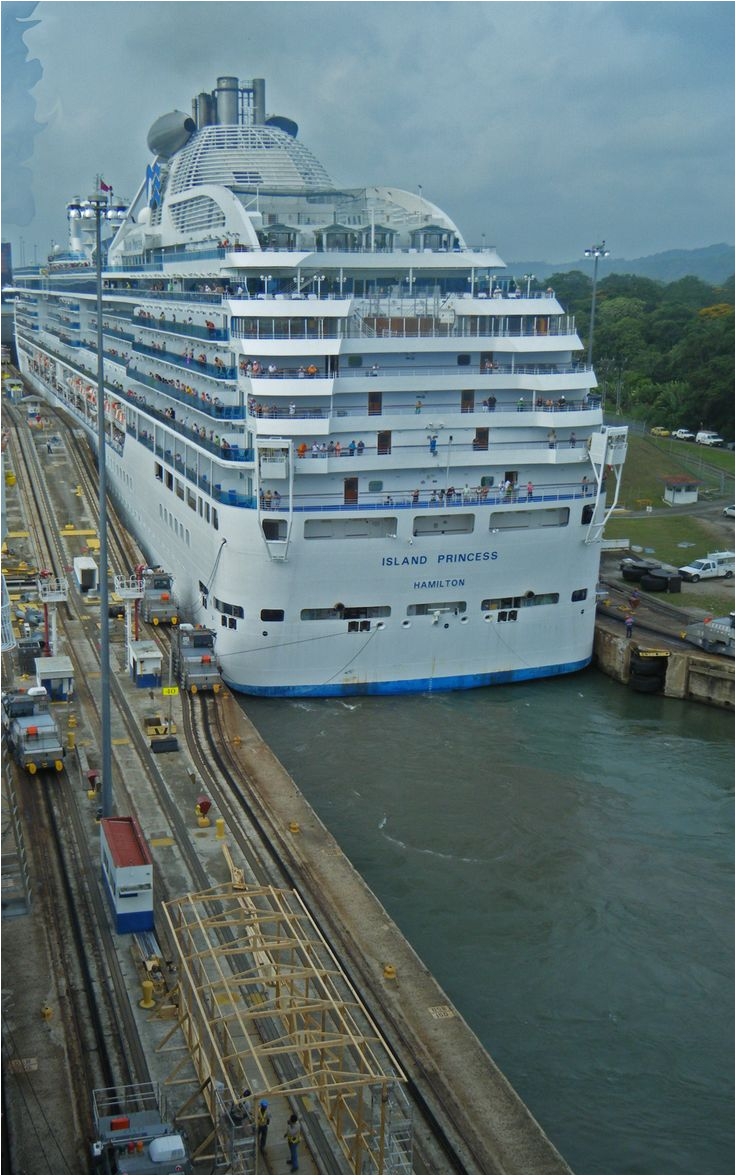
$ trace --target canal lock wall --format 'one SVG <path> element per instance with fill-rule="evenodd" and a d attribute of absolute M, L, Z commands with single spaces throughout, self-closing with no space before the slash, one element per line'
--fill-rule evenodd
<path fill-rule="evenodd" d="M 641 692 L 658 693 L 666 697 L 695 702 L 733 711 L 735 699 L 735 664 L 724 658 L 711 656 L 697 651 L 674 649 L 665 640 L 660 644 L 626 637 L 603 617 L 596 622 L 594 646 L 594 664 L 606 675 Z M 651 677 L 652 685 L 646 686 L 646 677 Z"/>

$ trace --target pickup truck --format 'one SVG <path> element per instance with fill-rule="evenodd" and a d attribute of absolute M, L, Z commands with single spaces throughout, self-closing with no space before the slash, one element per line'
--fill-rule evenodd
<path fill-rule="evenodd" d="M 672 434 L 672 438 L 687 441 L 695 441 L 695 434 L 687 429 L 677 429 Z"/>
<path fill-rule="evenodd" d="M 702 579 L 719 578 L 728 578 L 734 576 L 734 552 L 715 552 L 694 561 L 690 564 L 678 569 L 680 575 L 683 579 L 695 583 Z"/>

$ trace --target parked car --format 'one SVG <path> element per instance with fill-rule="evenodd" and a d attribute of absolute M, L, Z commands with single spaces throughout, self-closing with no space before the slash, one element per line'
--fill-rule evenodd
<path fill-rule="evenodd" d="M 736 506 L 731 505 L 724 508 L 722 513 L 725 517 L 734 518 L 736 515 Z"/>
<path fill-rule="evenodd" d="M 665 437 L 665 438 L 670 436 L 670 431 L 662 427 L 655 427 L 650 430 L 650 435 L 660 437 Z"/>
<path fill-rule="evenodd" d="M 697 444 L 714 447 L 724 446 L 724 439 L 717 433 L 710 431 L 699 431 L 696 435 L 695 439 Z"/>
<path fill-rule="evenodd" d="M 683 579 L 696 583 L 702 579 L 721 578 L 731 578 L 734 574 L 734 552 L 714 552 L 679 569 L 679 572 Z"/>
<path fill-rule="evenodd" d="M 683 429 L 678 429 L 672 433 L 672 437 L 676 439 L 692 442 L 695 442 L 695 434 L 689 430 Z"/>

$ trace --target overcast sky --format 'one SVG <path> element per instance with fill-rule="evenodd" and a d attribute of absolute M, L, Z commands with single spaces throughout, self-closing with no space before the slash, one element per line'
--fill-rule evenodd
<path fill-rule="evenodd" d="M 54 241 L 66 244 L 65 202 L 89 193 L 99 172 L 120 197 L 133 197 L 149 163 L 146 135 L 155 118 L 175 108 L 189 113 L 193 95 L 213 89 L 220 75 L 266 78 L 266 112 L 295 118 L 302 138 L 338 185 L 386 184 L 421 192 L 452 216 L 470 244 L 495 244 L 505 260 L 568 261 L 604 237 L 614 257 L 631 258 L 665 250 L 734 241 L 734 4 L 727 2 L 421 2 L 243 0 L 37 3 L 2 2 L 2 238 L 12 242 L 15 262 L 40 263 Z"/>

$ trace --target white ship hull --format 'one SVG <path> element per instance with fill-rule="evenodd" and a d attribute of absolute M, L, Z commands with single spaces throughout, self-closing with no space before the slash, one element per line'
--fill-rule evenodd
<path fill-rule="evenodd" d="M 199 185 L 185 146 L 174 151 L 155 237 L 147 238 L 150 209 L 140 195 L 111 248 L 102 297 L 105 363 L 108 487 L 149 561 L 173 572 L 182 618 L 213 628 L 223 679 L 235 690 L 263 696 L 322 696 L 462 689 L 574 672 L 591 662 L 606 471 L 621 469 L 625 435 L 604 430 L 592 372 L 574 358 L 581 341 L 552 291 L 523 293 L 494 275 L 504 265 L 493 250 L 471 251 L 441 211 L 412 194 L 378 189 L 332 195 L 308 179 L 288 198 L 274 187 L 270 223 L 289 240 L 275 249 L 260 228 L 267 197 L 231 208 L 231 189 L 210 187 L 249 244 L 203 249 L 193 230 L 182 229 L 182 192 Z M 19 283 L 16 325 L 20 368 L 35 389 L 79 419 L 96 446 L 95 285 L 70 265 Z M 333 213 L 318 230 L 306 210 L 329 197 L 364 217 L 362 244 L 346 229 L 333 249 L 328 234 L 344 227 Z M 225 128 L 206 125 L 191 139 L 201 153 Z M 265 129 L 271 147 L 292 151 L 288 134 Z M 407 227 L 390 231 L 376 225 L 376 205 L 386 220 Z M 414 249 L 433 229 L 433 248 Z M 167 224 L 175 249 L 165 254 Z"/>

